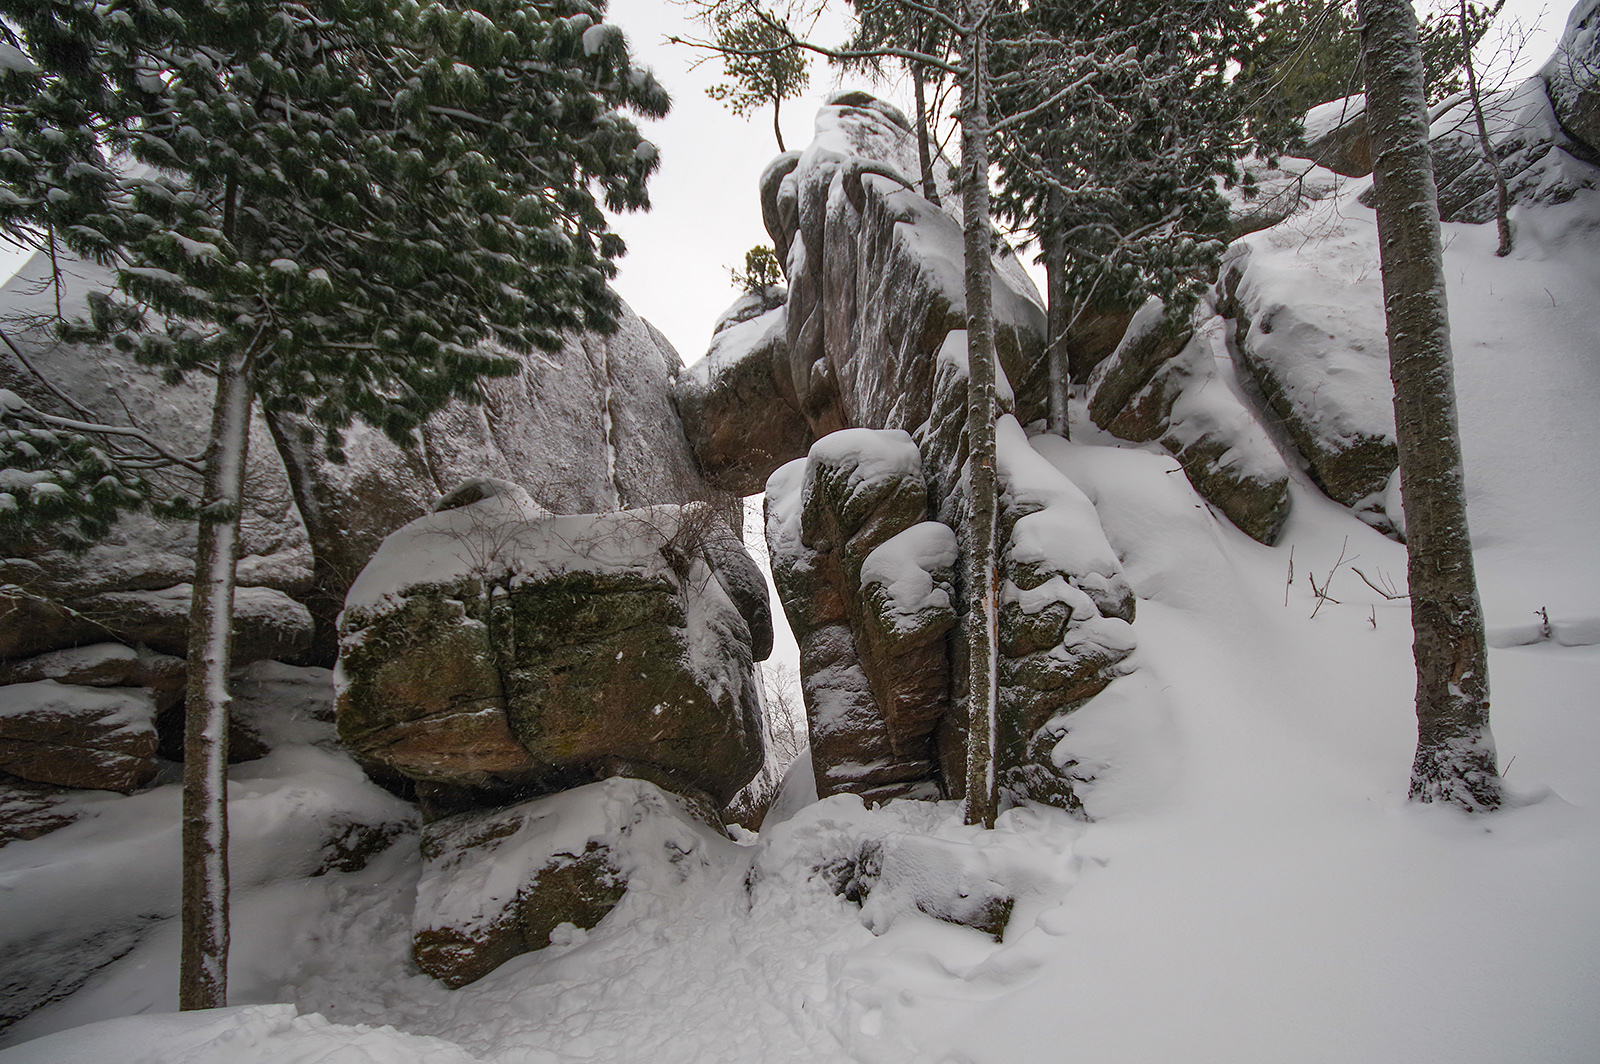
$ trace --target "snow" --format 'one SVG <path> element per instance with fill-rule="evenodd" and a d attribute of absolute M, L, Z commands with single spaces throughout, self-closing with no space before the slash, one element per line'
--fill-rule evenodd
<path fill-rule="evenodd" d="M 1308 143 L 1313 143 L 1322 137 L 1339 129 L 1365 114 L 1365 98 L 1363 93 L 1319 104 L 1307 112 L 1304 121 L 1304 140 Z"/>
<path fill-rule="evenodd" d="M 0 686 L 0 718 L 78 718 L 94 722 L 96 734 L 152 732 L 155 708 L 151 693 L 141 688 L 113 687 L 88 687 L 64 684 L 51 678 L 37 681 Z"/>
<path fill-rule="evenodd" d="M 666 505 L 599 514 L 553 516 L 536 505 L 524 490 L 506 483 L 503 488 L 470 504 L 426 514 L 388 535 L 352 585 L 345 602 L 346 610 L 379 610 L 399 599 L 409 588 L 425 585 L 448 585 L 473 575 L 483 578 L 545 579 L 576 572 L 624 572 L 667 579 L 671 572 L 657 547 L 673 538 L 677 531 L 695 519 L 685 512 L 698 510 L 701 504 Z"/>
<path fill-rule="evenodd" d="M 293 1005 L 258 1005 L 166 1015 L 128 1017 L 91 1024 L 38 1040 L 4 1054 L 7 1064 L 40 1064 L 68 1060 L 84 1062 L 117 1060 L 129 1064 L 321 1064 L 335 1060 L 345 1064 L 465 1064 L 476 1060 L 451 1042 L 405 1034 L 391 1027 L 339 1026 L 316 1014 L 300 1015 Z"/>
<path fill-rule="evenodd" d="M 952 607 L 950 589 L 936 581 L 934 574 L 953 571 L 958 555 L 955 531 L 941 522 L 927 521 L 914 525 L 891 537 L 872 550 L 863 561 L 860 578 L 863 589 L 876 585 L 884 587 L 887 614 L 898 633 L 922 630 L 921 615 L 927 611 L 948 612 Z"/>

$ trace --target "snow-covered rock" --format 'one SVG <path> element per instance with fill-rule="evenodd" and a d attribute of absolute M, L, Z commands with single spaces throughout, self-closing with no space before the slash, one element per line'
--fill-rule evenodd
<path fill-rule="evenodd" d="M 143 688 L 74 686 L 47 679 L 0 687 L 0 770 L 22 779 L 61 786 L 130 792 L 150 782 L 157 773 L 156 754 L 155 701 Z"/>
<path fill-rule="evenodd" d="M 457 814 L 426 825 L 422 838 L 423 867 L 413 919 L 413 953 L 419 968 L 455 989 L 475 981 L 514 956 L 566 943 L 594 927 L 618 904 L 636 876 L 654 889 L 684 880 L 690 865 L 705 865 L 708 851 L 731 845 L 707 821 L 707 811 L 695 811 L 681 799 L 643 780 L 615 778 L 501 809 Z"/>
<path fill-rule="evenodd" d="M 1305 155 L 1320 166 L 1347 177 L 1362 177 L 1371 173 L 1373 164 L 1370 140 L 1368 134 L 1364 93 L 1319 104 L 1308 112 L 1304 120 Z"/>
<path fill-rule="evenodd" d="M 464 504 L 420 517 L 388 537 L 351 587 L 343 616 L 337 711 L 341 737 L 359 754 L 428 785 L 430 798 L 448 808 L 454 788 L 491 800 L 530 786 L 550 790 L 616 774 L 642 775 L 720 806 L 752 777 L 762 761 L 759 702 L 752 663 L 771 649 L 770 615 L 759 572 L 712 506 L 697 503 L 571 516 L 549 515 L 513 484 L 478 481 Z"/>
<path fill-rule="evenodd" d="M 1600 63 L 1600 3 L 1595 0 L 1579 0 L 1570 12 L 1562 37 L 1555 52 L 1540 73 L 1540 77 L 1545 81 L 1555 114 L 1563 130 L 1589 150 L 1593 162 L 1600 154 L 1600 81 L 1596 76 Z"/>
<path fill-rule="evenodd" d="M 966 328 L 962 234 L 953 194 L 936 206 L 919 195 L 917 148 L 909 123 L 897 109 L 862 92 L 836 93 L 817 113 L 814 141 L 803 151 L 780 154 L 760 179 L 763 217 L 789 281 L 784 306 L 719 330 L 707 359 L 692 368 L 679 394 L 701 462 L 721 484 L 755 487 L 781 462 L 802 456 L 810 442 L 842 427 L 891 428 L 913 432 L 936 415 L 935 356 L 951 332 Z M 1013 254 L 1001 244 L 992 273 L 997 352 L 1005 372 L 1015 381 L 1042 379 L 1045 324 L 1041 300 Z M 933 164 L 941 185 L 947 181 L 948 163 Z M 723 320 L 742 317 L 743 300 Z"/>
<path fill-rule="evenodd" d="M 1178 459 L 1194 487 L 1243 531 L 1262 542 L 1273 543 L 1288 516 L 1290 472 L 1247 398 L 1240 393 L 1227 344 L 1229 325 L 1205 300 L 1190 323 L 1180 327 L 1166 319 L 1161 301 L 1153 299 L 1138 314 L 1116 352 L 1098 367 L 1090 382 L 1089 414 L 1096 424 L 1123 439 L 1139 442 L 1157 440 Z"/>
<path fill-rule="evenodd" d="M 519 484 L 547 511 L 571 514 L 713 499 L 717 494 L 701 476 L 674 405 L 673 386 L 683 366 L 678 354 L 661 335 L 624 305 L 615 334 L 572 334 L 559 352 L 526 354 L 518 375 L 483 381 L 481 405 L 452 404 L 422 426 L 420 448 L 405 450 L 375 429 L 354 425 L 344 436 L 345 464 L 330 462 L 322 452 L 321 436 L 289 418 L 278 419 L 277 435 L 317 559 L 316 585 L 308 601 L 331 650 L 334 622 L 350 584 L 387 534 L 427 512 L 434 500 L 471 478 L 492 477 Z"/>
<path fill-rule="evenodd" d="M 677 382 L 676 403 L 695 454 L 708 479 L 718 487 L 745 496 L 761 491 L 768 476 L 782 463 L 804 455 L 812 440 L 812 431 L 800 409 L 789 372 L 786 342 L 786 313 L 783 306 L 761 311 L 761 301 L 739 300 L 718 326 L 706 356 L 692 365 Z M 745 307 L 761 312 L 753 316 L 742 316 Z"/>
<path fill-rule="evenodd" d="M 1398 462 L 1380 279 L 1373 256 L 1375 224 L 1369 215 L 1341 212 L 1334 203 L 1313 209 L 1312 220 L 1299 223 L 1323 227 L 1320 254 L 1314 259 L 1299 254 L 1300 236 L 1271 230 L 1244 238 L 1230 249 L 1223 265 L 1218 310 L 1234 320 L 1234 347 L 1241 368 L 1308 467 L 1311 476 L 1328 495 L 1382 528 L 1393 526 L 1384 508 L 1385 493 Z"/>
<path fill-rule="evenodd" d="M 895 430 L 847 429 L 828 435 L 811 447 L 809 457 L 783 465 L 767 482 L 766 533 L 775 582 L 800 649 L 801 677 L 817 790 L 823 796 L 846 791 L 878 797 L 940 794 L 934 732 L 949 708 L 950 680 L 948 636 L 957 619 L 952 594 L 956 544 L 950 527 L 928 520 L 928 491 L 919 450 L 907 432 Z"/>

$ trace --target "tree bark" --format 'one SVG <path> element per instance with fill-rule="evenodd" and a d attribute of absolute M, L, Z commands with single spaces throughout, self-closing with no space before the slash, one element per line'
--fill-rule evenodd
<path fill-rule="evenodd" d="M 1048 401 L 1048 430 L 1065 439 L 1069 438 L 1068 404 L 1069 358 L 1068 334 L 1070 319 L 1066 288 L 1066 249 L 1064 239 L 1057 233 L 1047 230 L 1042 238 L 1046 277 Z M 1049 210 L 1052 218 L 1058 218 L 1065 209 L 1060 191 L 1052 189 L 1049 195 Z"/>
<path fill-rule="evenodd" d="M 1459 0 L 1459 25 L 1463 51 L 1463 61 L 1481 154 L 1494 179 L 1496 194 L 1496 218 L 1498 241 L 1496 256 L 1505 257 L 1513 250 L 1513 239 L 1509 219 L 1509 195 L 1504 171 L 1496 155 L 1486 127 L 1481 95 L 1472 54 L 1473 46 L 1468 16 L 1467 0 Z"/>
<path fill-rule="evenodd" d="M 924 198 L 938 207 L 941 203 L 933 170 L 924 84 L 920 68 L 912 63 L 911 70 L 914 94 L 916 132 Z"/>
<path fill-rule="evenodd" d="M 189 626 L 182 840 L 182 927 L 179 1006 L 184 1011 L 225 1006 L 229 940 L 226 779 L 227 736 L 234 586 L 252 397 L 248 354 L 242 354 L 219 369 L 206 467 Z"/>
<path fill-rule="evenodd" d="M 992 312 L 988 141 L 987 0 L 974 0 L 968 5 L 969 23 L 962 44 L 968 70 L 963 88 L 964 254 L 969 366 L 967 423 L 968 445 L 967 568 L 968 730 L 965 808 L 965 822 L 993 828 L 998 811 L 996 764 L 998 623 L 997 530 L 997 493 L 994 420 L 995 376 Z"/>
<path fill-rule="evenodd" d="M 1415 17 L 1408 0 L 1359 0 L 1369 125 L 1375 157 L 1374 186 L 1405 515 L 1417 685 L 1418 743 L 1409 790 L 1412 801 L 1447 801 L 1476 812 L 1495 809 L 1502 799 L 1489 718 L 1489 693 L 1483 620 L 1471 557 L 1456 411 L 1436 191 L 1429 147 L 1422 64 Z"/>

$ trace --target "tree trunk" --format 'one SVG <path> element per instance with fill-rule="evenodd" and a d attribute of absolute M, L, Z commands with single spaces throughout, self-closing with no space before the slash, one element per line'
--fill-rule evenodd
<path fill-rule="evenodd" d="M 1496 194 L 1496 218 L 1498 239 L 1497 256 L 1506 257 L 1513 248 L 1513 239 L 1509 219 L 1509 196 L 1504 171 L 1496 155 L 1488 133 L 1472 53 L 1473 45 L 1468 16 L 1467 0 L 1459 0 L 1459 25 L 1463 51 L 1463 62 L 1482 156 L 1494 179 Z"/>
<path fill-rule="evenodd" d="M 1046 351 L 1049 389 L 1048 430 L 1065 439 L 1069 438 L 1068 406 L 1069 354 L 1068 335 L 1070 319 L 1066 288 L 1066 249 L 1064 239 L 1057 233 L 1047 230 L 1042 238 L 1046 276 L 1047 330 L 1047 347 Z M 1049 212 L 1052 218 L 1058 218 L 1065 209 L 1060 191 L 1052 188 L 1049 195 Z"/>
<path fill-rule="evenodd" d="M 988 141 L 987 0 L 974 0 L 969 6 L 969 30 L 962 39 L 968 71 L 963 89 L 963 160 L 965 297 L 967 313 L 969 378 L 968 414 L 967 599 L 968 696 L 969 726 L 966 773 L 965 822 L 993 828 L 998 811 L 996 764 L 998 623 L 997 532 L 997 494 L 994 421 L 995 383 L 992 310 Z"/>
<path fill-rule="evenodd" d="M 1359 0 L 1369 125 L 1375 157 L 1374 185 L 1404 504 L 1417 683 L 1418 745 L 1409 789 L 1412 801 L 1448 801 L 1475 812 L 1498 807 L 1502 791 L 1490 727 L 1485 639 L 1468 532 L 1452 369 L 1436 192 L 1428 140 L 1422 64 L 1415 17 L 1408 0 Z"/>
<path fill-rule="evenodd" d="M 182 933 L 179 1004 L 184 1011 L 225 1006 L 229 938 L 226 781 L 227 733 L 234 583 L 252 397 L 247 355 L 241 354 L 219 370 L 207 459 L 189 627 L 182 840 Z"/>
<path fill-rule="evenodd" d="M 925 89 L 920 67 L 915 64 L 910 64 L 914 93 L 916 132 L 924 198 L 937 206 L 941 205 L 935 177 L 933 172 L 929 130 L 925 98 Z"/>
<path fill-rule="evenodd" d="M 786 151 L 786 149 L 781 131 L 780 119 L 781 99 L 781 95 L 774 95 L 773 100 L 774 113 L 773 124 L 775 136 L 780 154 Z"/>

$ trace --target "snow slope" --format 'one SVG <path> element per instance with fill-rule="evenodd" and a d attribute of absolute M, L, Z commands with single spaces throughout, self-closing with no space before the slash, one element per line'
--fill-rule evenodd
<path fill-rule="evenodd" d="M 1491 626 L 1495 729 L 1516 805 L 1484 821 L 1404 803 L 1414 733 L 1407 611 L 1352 574 L 1404 581 L 1404 551 L 1296 478 L 1292 514 L 1278 547 L 1257 545 L 1207 509 L 1169 456 L 1101 437 L 1079 416 L 1075 443 L 1035 436 L 1031 445 L 1094 500 L 1108 540 L 1139 597 L 1137 671 L 1078 714 L 1060 749 L 1094 768 L 1086 825 L 1049 809 L 1014 809 L 989 836 L 960 827 L 953 807 L 895 805 L 872 812 L 846 796 L 810 805 L 755 837 L 745 834 L 683 880 L 632 892 L 601 925 L 453 993 L 413 971 L 406 952 L 417 863 L 409 835 L 365 870 L 306 879 L 249 879 L 236 897 L 234 1004 L 292 1003 L 293 1007 L 179 1018 L 142 1017 L 70 1032 L 78 1023 L 173 1009 L 176 929 L 168 919 L 76 994 L 12 1027 L 0 1063 L 144 1059 L 157 1047 L 168 1064 L 251 1061 L 735 1064 L 1026 1064 L 1084 1060 L 1104 1064 L 1586 1064 L 1600 1044 L 1600 706 L 1600 645 L 1584 634 L 1600 610 L 1600 362 L 1594 324 L 1600 206 L 1591 198 L 1520 214 L 1518 253 L 1495 261 L 1491 232 L 1451 225 L 1445 235 L 1473 524 Z M 932 839 L 1020 899 L 1004 942 L 921 914 L 907 892 L 871 897 L 863 910 L 836 896 L 811 870 L 882 838 Z M 0 849 L 0 876 L 60 859 L 47 838 Z M 1320 223 L 1370 244 L 1371 213 L 1342 197 Z M 127 854 L 113 847 L 73 857 L 95 876 L 110 877 Z M 160 806 L 150 795 L 100 800 L 98 809 Z M 1288 256 L 1317 261 L 1317 236 L 1310 230 Z M 1554 639 L 1539 639 L 1538 608 L 1548 607 Z M 1334 597 L 1318 610 L 1307 572 Z"/>

